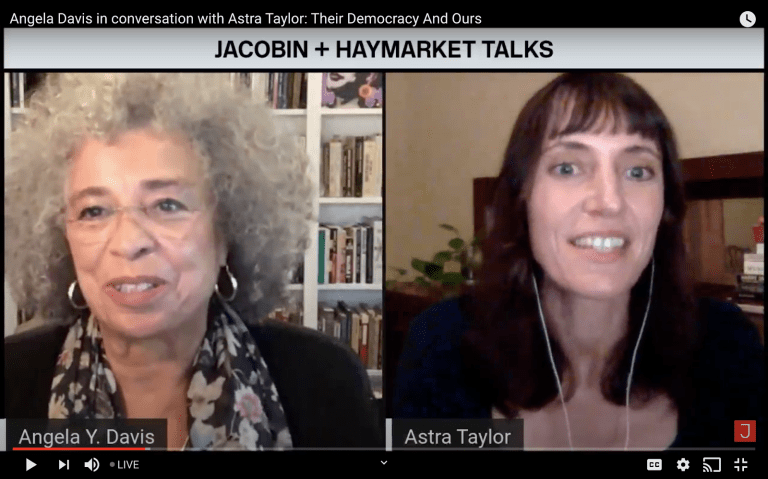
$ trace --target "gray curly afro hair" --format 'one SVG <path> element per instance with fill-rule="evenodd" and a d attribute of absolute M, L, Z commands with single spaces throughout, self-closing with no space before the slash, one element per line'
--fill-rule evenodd
<path fill-rule="evenodd" d="M 5 169 L 5 274 L 18 307 L 39 317 L 65 320 L 75 315 L 66 292 L 76 274 L 65 236 L 64 217 L 65 203 L 64 190 L 69 158 L 86 136 L 107 141 L 131 129 L 150 128 L 187 137 L 202 160 L 216 205 L 216 228 L 228 247 L 227 264 L 240 285 L 232 306 L 248 320 L 260 319 L 285 300 L 289 272 L 296 266 L 308 244 L 312 204 L 313 186 L 307 175 L 308 159 L 299 149 L 295 138 L 279 134 L 269 112 L 245 91 L 232 86 L 225 74 L 65 73 L 48 75 L 40 90 L 31 97 L 29 110 L 11 135 Z"/>

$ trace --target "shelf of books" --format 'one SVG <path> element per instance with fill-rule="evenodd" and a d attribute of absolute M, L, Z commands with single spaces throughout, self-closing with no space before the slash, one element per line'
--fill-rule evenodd
<path fill-rule="evenodd" d="M 270 106 L 292 104 L 290 99 L 274 98 L 274 91 L 280 91 L 281 74 L 287 82 L 301 81 L 306 91 L 300 94 L 297 110 L 274 109 L 279 125 L 304 138 L 311 167 L 310 173 L 319 190 L 313 202 L 315 220 L 311 221 L 311 231 L 317 232 L 305 255 L 303 267 L 291 277 L 293 282 L 288 288 L 295 296 L 296 302 L 274 312 L 273 317 L 317 329 L 349 345 L 369 370 L 372 381 L 380 383 L 382 330 L 381 321 L 383 270 L 383 223 L 382 219 L 383 137 L 381 74 L 373 72 L 331 73 L 267 73 L 251 74 L 249 84 Z M 282 90 L 296 92 L 290 84 Z"/>

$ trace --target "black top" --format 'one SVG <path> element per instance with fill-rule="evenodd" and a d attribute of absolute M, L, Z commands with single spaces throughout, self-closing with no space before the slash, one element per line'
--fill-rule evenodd
<path fill-rule="evenodd" d="M 671 447 L 723 447 L 752 445 L 734 442 L 734 420 L 757 420 L 757 441 L 761 445 L 763 432 L 764 374 L 764 351 L 755 327 L 746 319 L 741 311 L 733 305 L 712 300 L 701 300 L 703 344 L 696 362 L 694 376 L 696 391 L 694 403 L 689 410 L 679 411 L 678 434 Z M 450 300 L 436 304 L 416 318 L 412 323 L 398 368 L 393 405 L 393 418 L 491 418 L 492 401 L 479 393 L 478 388 L 472 386 L 472 376 L 465 368 L 459 348 L 462 336 L 469 329 L 469 318 L 462 311 L 459 300 Z"/>
<path fill-rule="evenodd" d="M 302 448 L 323 447 L 384 447 L 383 423 L 372 396 L 370 383 L 366 372 L 356 355 L 334 339 L 317 331 L 277 321 L 268 321 L 249 327 L 277 389 L 286 415 L 294 447 Z M 63 325 L 50 325 L 8 337 L 5 341 L 5 412 L 8 419 L 27 419 L 47 418 L 55 365 L 69 328 Z"/>

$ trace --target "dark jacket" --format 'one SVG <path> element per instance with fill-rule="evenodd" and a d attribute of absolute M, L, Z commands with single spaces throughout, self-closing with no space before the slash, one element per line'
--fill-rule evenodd
<path fill-rule="evenodd" d="M 311 448 L 384 447 L 383 421 L 373 399 L 367 373 L 354 353 L 330 337 L 314 330 L 276 321 L 267 321 L 249 328 L 268 367 L 279 394 L 286 415 L 294 446 L 298 448 Z M 47 418 L 54 368 L 68 330 L 64 325 L 50 325 L 8 337 L 5 341 L 5 411 L 7 419 L 36 418 Z"/>
<path fill-rule="evenodd" d="M 700 305 L 702 342 L 694 369 L 695 396 L 692 406 L 687 410 L 679 411 L 678 434 L 671 447 L 723 447 L 752 445 L 734 442 L 734 421 L 757 420 L 757 446 L 762 444 L 765 393 L 764 374 L 764 351 L 755 327 L 744 316 L 740 310 L 731 304 L 710 300 L 703 300 Z M 469 316 L 464 313 L 459 300 L 451 300 L 436 304 L 413 321 L 398 368 L 393 404 L 393 418 L 491 418 L 492 399 L 481 394 L 473 381 L 475 376 L 465 367 L 460 350 L 460 343 L 470 324 Z"/>

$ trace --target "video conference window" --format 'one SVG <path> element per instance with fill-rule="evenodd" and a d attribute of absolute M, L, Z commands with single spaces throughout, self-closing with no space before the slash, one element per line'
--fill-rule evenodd
<path fill-rule="evenodd" d="M 106 430 L 74 440 L 70 431 L 66 445 L 88 446 L 95 436 L 116 445 L 191 450 L 258 450 L 302 448 L 378 448 L 383 446 L 381 407 L 373 392 L 367 369 L 380 369 L 327 330 L 317 327 L 316 304 L 295 305 L 305 288 L 318 288 L 316 268 L 303 265 L 311 250 L 316 254 L 319 182 L 311 162 L 320 160 L 320 127 L 305 120 L 307 100 L 320 102 L 321 90 L 340 102 L 349 102 L 346 72 L 326 86 L 322 74 L 252 74 L 54 73 L 35 78 L 14 72 L 9 94 L 14 110 L 13 125 L 5 124 L 9 150 L 5 164 L 5 280 L 23 324 L 5 341 L 6 413 L 12 445 L 53 447 L 65 445 L 32 429 L 13 434 L 25 420 L 99 421 Z M 365 107 L 382 107 L 380 74 L 351 75 L 356 98 L 360 91 L 376 99 Z M 164 419 L 160 431 L 147 427 L 142 438 L 122 434 L 117 427 L 134 418 Z M 367 185 L 381 235 L 381 192 L 367 176 Z M 381 134 L 381 114 L 362 131 L 348 132 L 365 139 Z M 380 311 L 382 291 L 371 286 L 365 300 Z M 383 157 L 371 157 L 377 141 L 369 144 L 369 162 Z M 298 128 L 278 124 L 281 117 Z M 318 142 L 307 147 L 307 136 Z M 361 214 L 354 209 L 344 218 Z"/>
<path fill-rule="evenodd" d="M 762 74 L 698 74 L 537 73 L 405 73 L 388 75 L 387 156 L 387 246 L 387 262 L 392 268 L 387 294 L 387 316 L 394 361 L 388 364 L 389 410 L 394 419 L 522 418 L 525 449 L 653 449 L 738 446 L 733 436 L 750 432 L 734 423 L 756 421 L 761 431 L 764 397 L 762 327 L 762 275 L 739 270 L 730 276 L 730 301 L 702 297 L 687 256 L 701 229 L 690 238 L 682 158 L 757 151 L 763 156 L 763 124 Z M 762 209 L 738 225 L 748 236 L 746 254 L 762 253 Z M 752 281 L 760 294 L 751 302 L 737 293 L 737 280 Z M 719 256 L 695 258 L 704 265 L 725 263 L 725 247 Z"/>
<path fill-rule="evenodd" d="M 762 440 L 764 388 L 762 237 L 762 198 L 752 189 L 702 197 L 710 185 L 691 184 L 691 166 L 716 155 L 763 162 L 763 75 L 754 73 L 391 73 L 373 72 L 283 73 L 60 73 L 28 75 L 6 72 L 7 115 L 5 176 L 6 402 L 10 445 L 64 446 L 43 433 L 62 424 L 104 428 L 94 437 L 117 444 L 183 450 L 250 450 L 385 447 L 384 417 L 392 418 L 391 446 L 552 450 L 612 450 L 734 446 Z M 95 440 L 84 431 L 78 447 Z M 158 418 L 160 423 L 130 422 L 139 418 Z"/>

